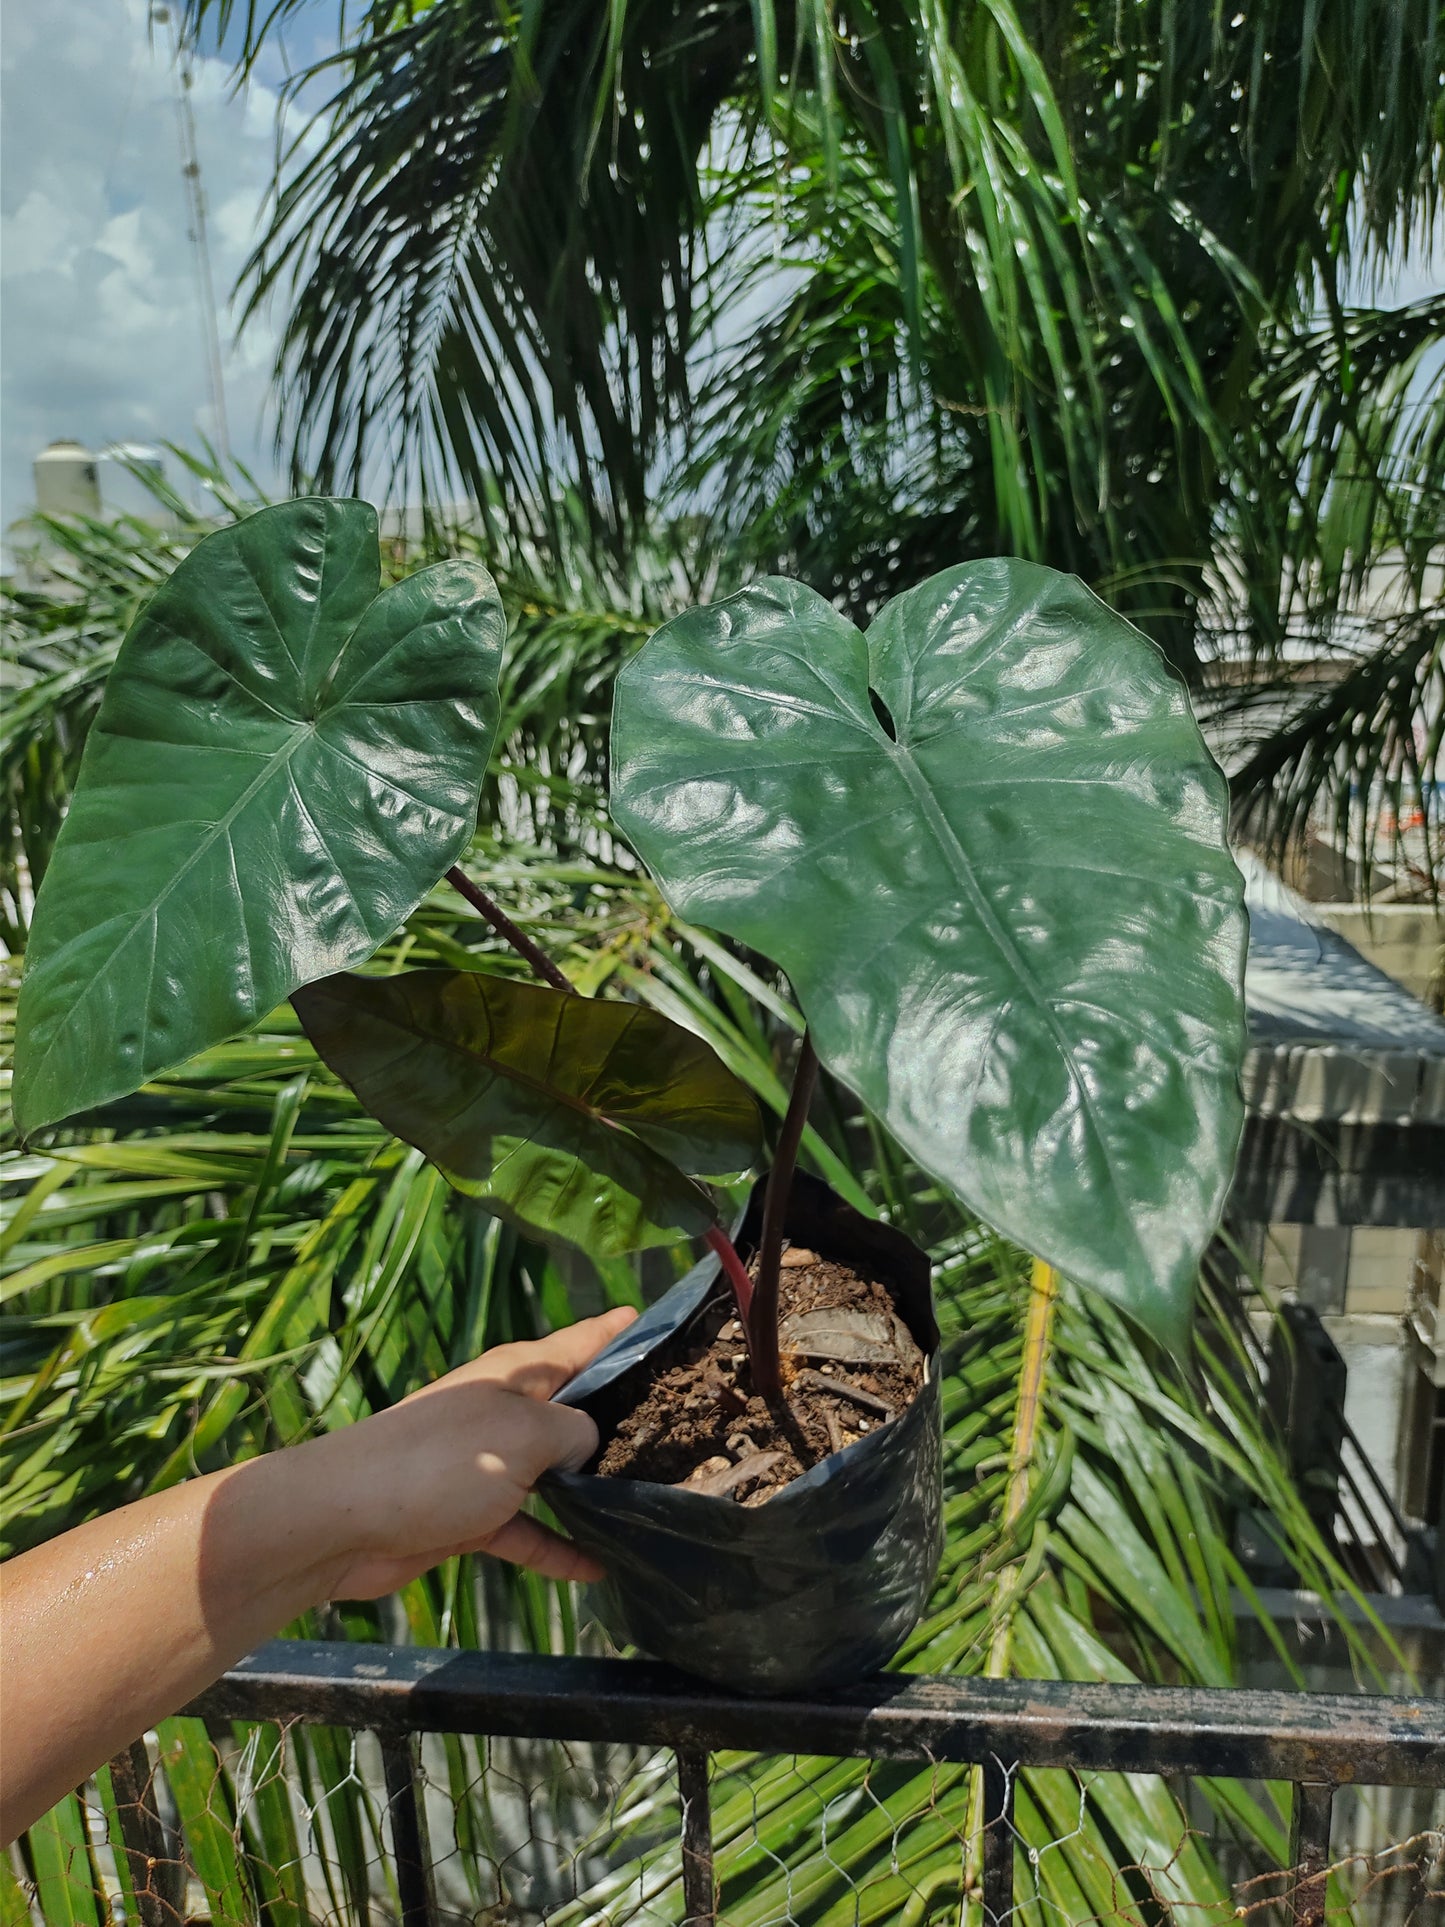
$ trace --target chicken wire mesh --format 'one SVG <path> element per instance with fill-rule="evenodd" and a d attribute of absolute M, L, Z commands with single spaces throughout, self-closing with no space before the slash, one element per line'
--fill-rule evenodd
<path fill-rule="evenodd" d="M 693 1788 L 671 1750 L 449 1735 L 387 1741 L 348 1728 L 171 1720 L 51 1814 L 13 1852 L 5 1921 L 157 1927 L 422 1927 L 634 1927 L 705 1927 L 710 1900 L 722 1927 L 1066 1927 L 1359 1922 L 1374 1927 L 1438 1927 L 1445 1919 L 1445 1792 L 1418 1788 L 1343 1788 L 1336 1794 L 1327 1857 L 1288 1869 L 1290 1788 L 994 1764 L 994 1817 L 985 1821 L 983 1775 L 968 1766 L 928 1762 L 721 1754 L 706 1758 L 706 1795 Z M 986 1905 L 985 1867 L 1010 1862 L 1013 1892 L 1004 1906 Z M 714 1847 L 683 1882 L 685 1807 L 696 1799 L 690 1842 Z"/>

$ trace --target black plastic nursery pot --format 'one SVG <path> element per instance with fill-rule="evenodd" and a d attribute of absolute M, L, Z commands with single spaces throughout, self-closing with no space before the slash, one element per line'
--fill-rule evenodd
<path fill-rule="evenodd" d="M 760 1695 L 807 1691 L 851 1681 L 877 1670 L 891 1657 L 923 1611 L 941 1556 L 941 1407 L 937 1329 L 927 1256 L 900 1231 L 857 1213 L 823 1183 L 800 1173 L 795 1175 L 785 1233 L 789 1239 L 885 1284 L 926 1359 L 924 1384 L 906 1412 L 824 1459 L 758 1507 L 649 1481 L 575 1473 L 550 1474 L 540 1490 L 570 1536 L 608 1569 L 595 1602 L 612 1637 L 717 1684 Z M 640 1401 L 658 1349 L 699 1321 L 717 1298 L 731 1296 L 717 1260 L 710 1254 L 556 1396 L 594 1416 L 605 1446 L 623 1416 Z M 734 1240 L 746 1264 L 759 1239 L 765 1181 L 758 1181 Z"/>

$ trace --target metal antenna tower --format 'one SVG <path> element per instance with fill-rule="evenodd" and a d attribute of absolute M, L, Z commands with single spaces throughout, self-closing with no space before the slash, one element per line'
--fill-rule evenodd
<path fill-rule="evenodd" d="M 188 218 L 188 238 L 192 246 L 203 339 L 203 350 L 216 449 L 223 464 L 229 466 L 231 455 L 225 400 L 222 354 L 207 227 L 206 207 L 191 99 L 194 76 L 191 47 L 178 29 L 172 7 L 154 4 L 150 16 L 152 24 L 167 31 L 176 83 L 177 125 Z"/>

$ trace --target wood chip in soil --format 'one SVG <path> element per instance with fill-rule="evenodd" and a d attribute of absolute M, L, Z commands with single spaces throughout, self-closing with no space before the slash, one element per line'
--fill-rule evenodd
<path fill-rule="evenodd" d="M 654 1372 L 643 1398 L 605 1447 L 596 1469 L 604 1476 L 644 1479 L 720 1496 L 749 1507 L 763 1503 L 808 1468 L 901 1414 L 922 1386 L 923 1357 L 884 1286 L 839 1263 L 794 1246 L 785 1251 L 780 1276 L 780 1328 L 784 1333 L 785 1412 L 776 1412 L 753 1392 L 742 1327 L 730 1302 L 717 1304 L 688 1334 L 654 1354 Z"/>

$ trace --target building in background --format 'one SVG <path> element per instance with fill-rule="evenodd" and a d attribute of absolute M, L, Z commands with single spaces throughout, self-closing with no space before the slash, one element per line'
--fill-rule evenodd
<path fill-rule="evenodd" d="M 47 562 L 55 547 L 45 525 L 46 519 L 68 519 L 113 522 L 132 515 L 153 527 L 170 526 L 165 450 L 154 444 L 133 442 L 113 443 L 96 452 L 77 440 L 62 438 L 48 444 L 33 460 L 35 500 L 30 514 L 14 521 L 5 532 L 0 558 L 0 576 L 24 588 L 56 588 L 55 578 Z"/>

